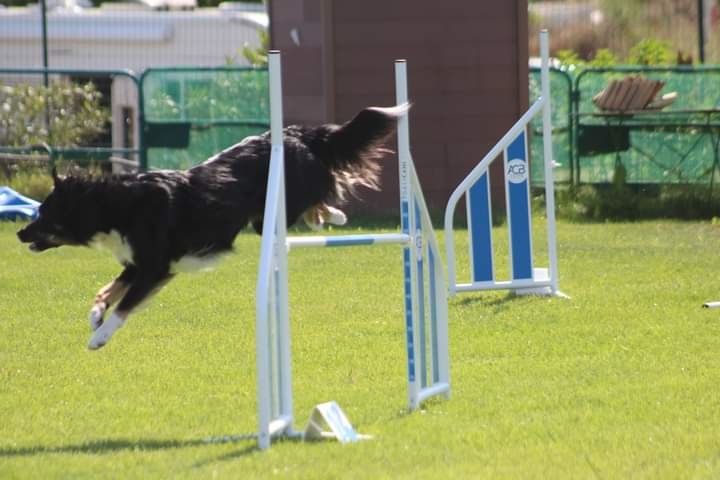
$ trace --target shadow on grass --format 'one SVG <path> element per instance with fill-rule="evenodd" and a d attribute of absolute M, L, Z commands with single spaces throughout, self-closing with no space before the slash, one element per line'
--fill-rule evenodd
<path fill-rule="evenodd" d="M 227 455 L 228 457 L 235 458 L 258 451 L 256 443 L 256 437 L 253 433 L 245 435 L 232 435 L 200 439 L 179 440 L 141 439 L 136 440 L 122 439 L 101 439 L 78 444 L 52 446 L 50 445 L 36 445 L 16 448 L 10 447 L 0 447 L 0 458 L 28 456 L 47 454 L 94 454 L 99 455 L 126 450 L 137 451 L 154 451 L 187 448 L 223 444 L 234 444 L 244 442 L 251 442 L 253 443 L 240 450 Z"/>
<path fill-rule="evenodd" d="M 508 305 L 514 301 L 527 299 L 528 295 L 518 295 L 510 292 L 501 297 L 484 295 L 482 296 L 467 296 L 460 298 L 452 299 L 450 302 L 451 305 L 466 307 L 478 306 L 480 307 L 493 308 L 496 312 L 505 309 Z"/>
<path fill-rule="evenodd" d="M 222 455 L 197 462 L 192 466 L 195 468 L 201 468 L 213 464 L 221 462 L 230 461 L 240 458 L 250 453 L 260 452 L 256 445 L 252 448 L 247 447 L 243 449 L 229 452 Z M 274 446 L 285 443 L 297 443 L 299 442 L 306 446 L 326 443 L 322 441 L 304 441 L 300 438 L 284 437 L 279 438 L 274 438 L 271 443 Z M 252 440 L 255 440 L 254 435 Z"/>
<path fill-rule="evenodd" d="M 450 400 L 442 396 L 433 396 L 423 401 L 419 409 L 413 410 L 408 407 L 399 410 L 394 414 L 387 417 L 387 421 L 397 421 L 406 419 L 410 417 L 423 414 L 426 411 L 432 410 L 434 408 L 440 408 Z"/>

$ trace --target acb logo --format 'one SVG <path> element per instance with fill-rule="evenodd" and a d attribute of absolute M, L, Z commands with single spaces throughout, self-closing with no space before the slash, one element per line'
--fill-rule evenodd
<path fill-rule="evenodd" d="M 524 160 L 515 158 L 507 162 L 506 173 L 506 177 L 510 183 L 518 184 L 523 182 L 527 180 L 528 176 L 528 165 Z"/>

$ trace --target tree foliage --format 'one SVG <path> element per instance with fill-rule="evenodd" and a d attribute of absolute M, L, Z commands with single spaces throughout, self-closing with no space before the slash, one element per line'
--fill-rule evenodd
<path fill-rule="evenodd" d="M 0 144 L 7 146 L 25 146 L 44 143 L 58 147 L 67 147 L 83 145 L 105 130 L 109 117 L 109 110 L 99 105 L 102 95 L 92 83 L 79 84 L 68 81 L 56 81 L 47 86 L 24 83 L 11 85 L 0 85 Z"/>
<path fill-rule="evenodd" d="M 671 48 L 666 42 L 656 39 L 648 38 L 642 40 L 632 47 L 627 57 L 623 60 L 611 50 L 606 48 L 598 49 L 593 57 L 588 61 L 583 60 L 578 53 L 570 49 L 559 50 L 555 55 L 562 65 L 569 66 L 611 67 L 623 63 L 633 65 L 669 65 L 673 64 L 675 59 Z"/>
<path fill-rule="evenodd" d="M 270 41 L 269 32 L 265 30 L 259 31 L 260 42 L 260 46 L 256 48 L 250 47 L 249 45 L 245 45 L 242 49 L 242 54 L 253 67 L 266 67 L 268 62 L 267 52 L 270 48 Z"/>

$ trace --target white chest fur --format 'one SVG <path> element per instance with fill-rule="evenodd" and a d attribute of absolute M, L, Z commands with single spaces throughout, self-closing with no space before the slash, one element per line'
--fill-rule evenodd
<path fill-rule="evenodd" d="M 90 244 L 93 247 L 110 251 L 121 265 L 134 264 L 132 247 L 120 233 L 115 230 L 111 230 L 108 234 L 103 232 L 97 234 L 91 239 Z M 173 273 L 187 273 L 212 270 L 222 258 L 224 254 L 189 254 L 170 264 L 170 271 Z"/>
<path fill-rule="evenodd" d="M 175 262 L 171 263 L 170 269 L 172 273 L 190 273 L 206 271 L 214 269 L 222 258 L 224 254 L 214 254 L 210 255 L 188 255 L 184 256 Z"/>
<path fill-rule="evenodd" d="M 108 233 L 100 232 L 95 235 L 90 242 L 91 246 L 101 249 L 109 250 L 121 264 L 125 265 L 134 263 L 133 258 L 133 252 L 131 246 L 121 234 L 115 230 L 112 230 Z"/>

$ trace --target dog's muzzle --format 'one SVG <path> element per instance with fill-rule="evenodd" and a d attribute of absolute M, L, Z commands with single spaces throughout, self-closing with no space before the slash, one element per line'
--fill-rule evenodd
<path fill-rule="evenodd" d="M 17 232 L 18 239 L 23 243 L 29 243 L 29 250 L 36 252 L 41 252 L 50 248 L 59 246 L 48 237 L 37 232 L 32 228 L 33 224 L 31 224 Z"/>

